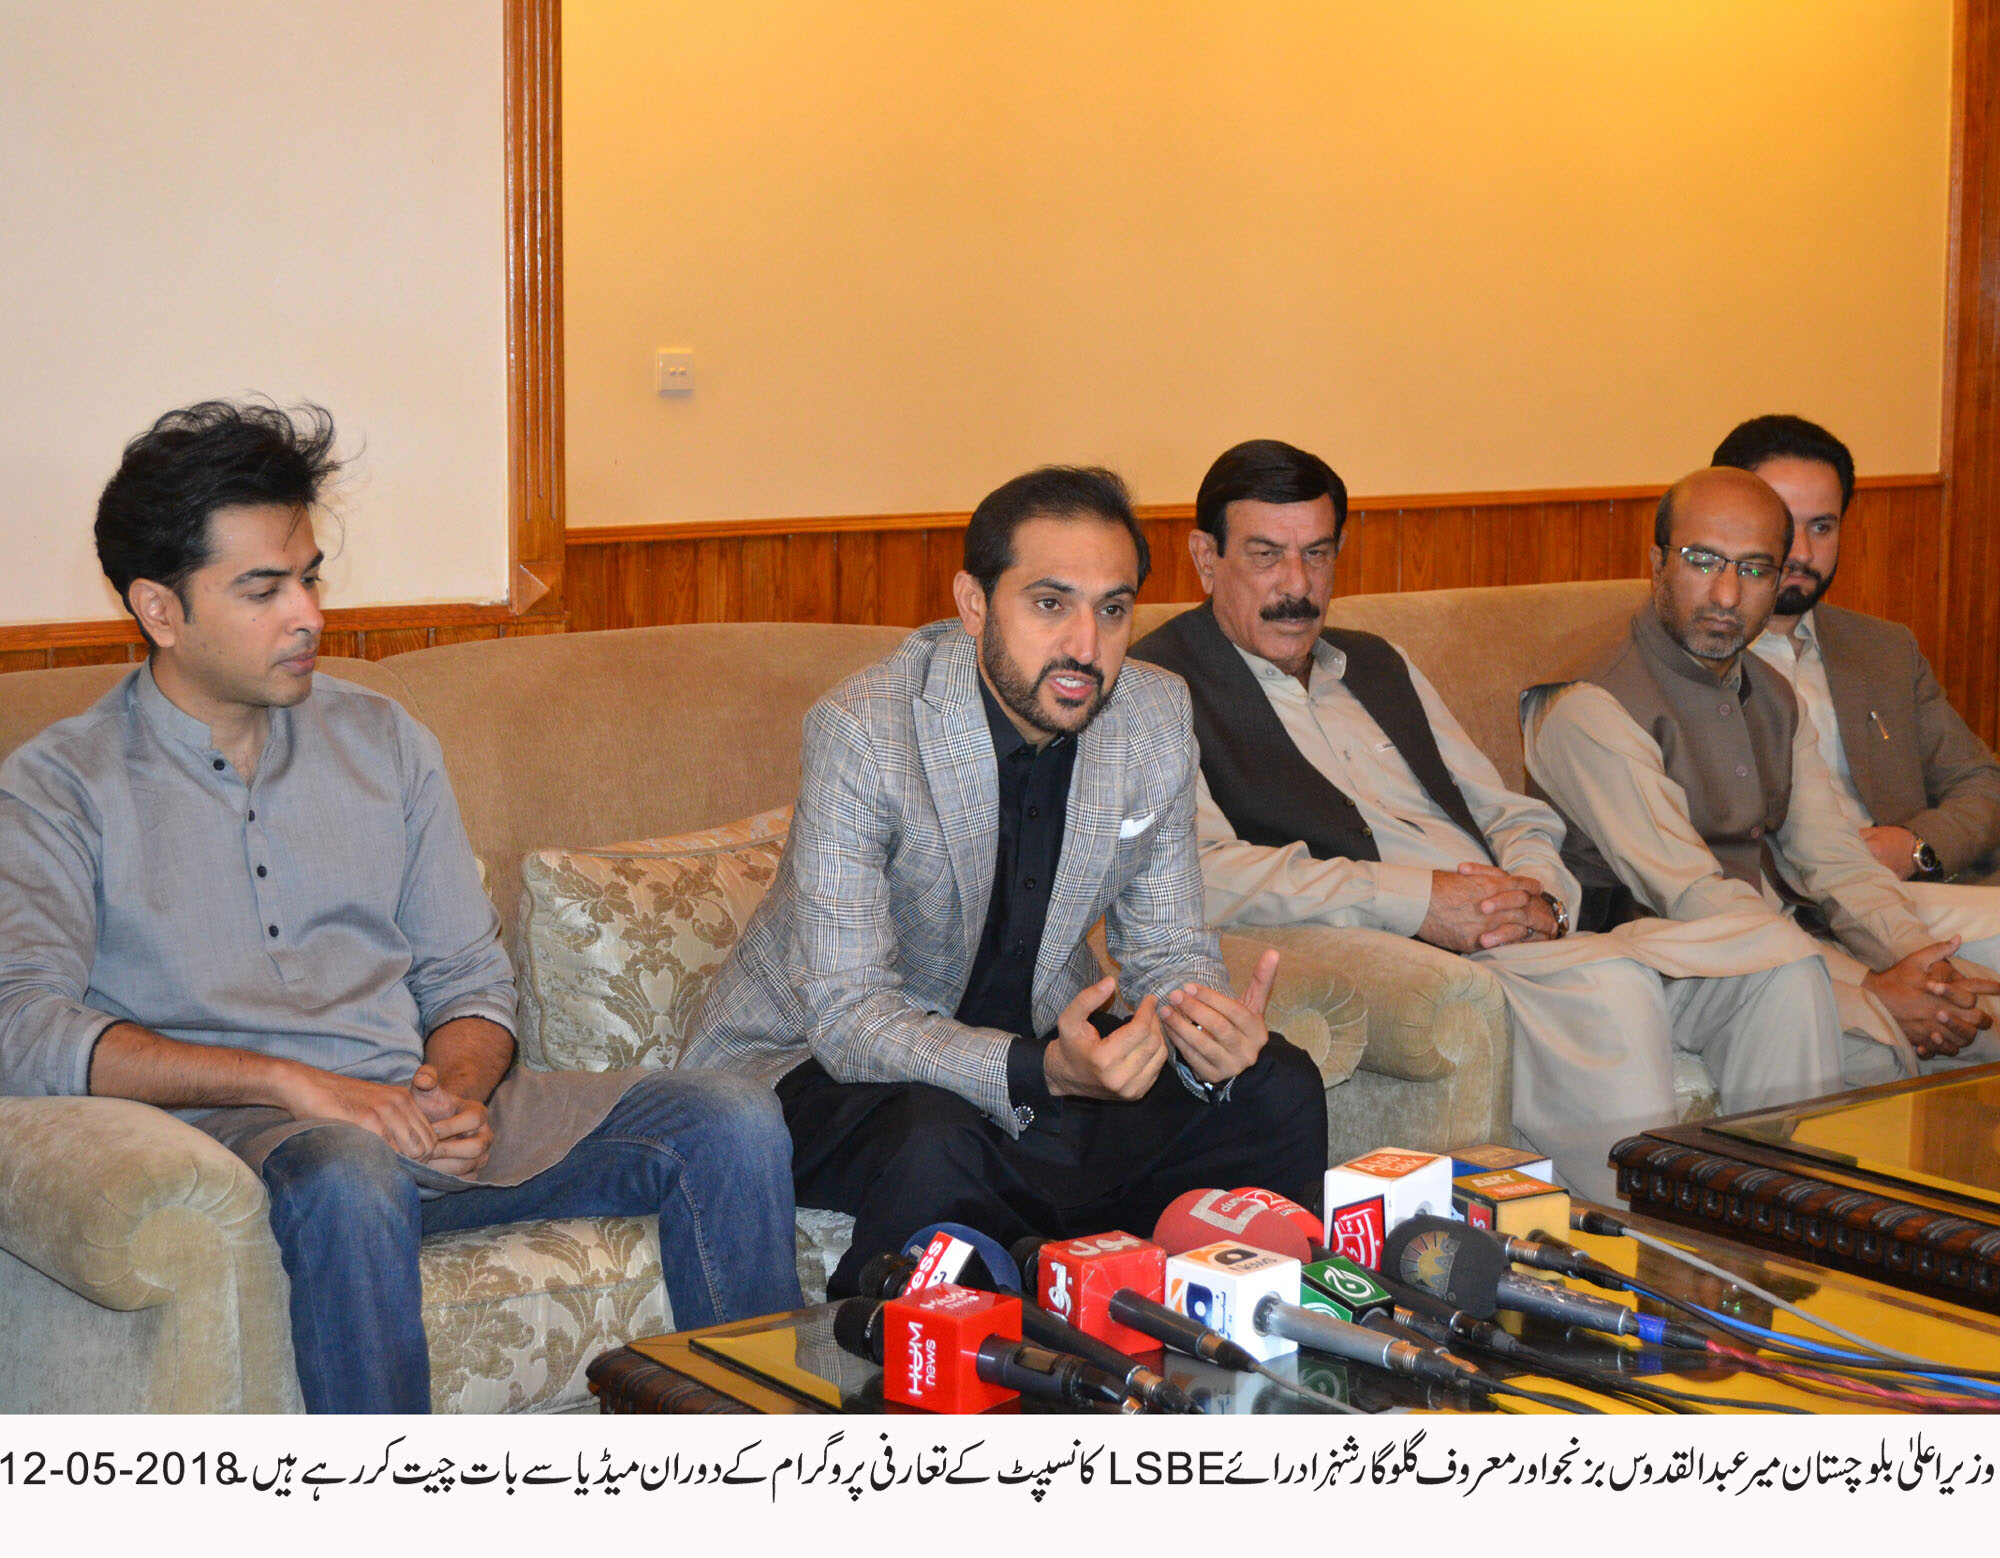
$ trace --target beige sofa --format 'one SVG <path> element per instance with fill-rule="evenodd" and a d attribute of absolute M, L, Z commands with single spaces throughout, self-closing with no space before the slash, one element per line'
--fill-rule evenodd
<path fill-rule="evenodd" d="M 671 999 L 656 956 L 642 981 L 611 969 L 619 1017 L 582 1034 L 549 1018 L 563 991 L 554 964 L 599 956 L 638 857 L 581 847 L 694 833 L 787 804 L 796 790 L 800 719 L 821 691 L 901 641 L 897 628 L 709 624 L 465 644 L 322 668 L 398 699 L 436 732 L 528 989 L 546 982 L 551 996 L 524 1014 L 524 1064 L 672 1063 L 689 1006 L 756 894 L 754 868 L 714 891 L 716 851 L 746 860 L 776 845 L 697 835 L 653 852 L 681 874 L 667 910 L 670 953 Z M 278 1411 L 298 1408 L 285 1305 L 286 1280 L 264 1220 L 261 1184 L 206 1136 L 151 1107 L 107 1099 L 0 1099 L 0 1411 Z M 1494 982 L 1471 965 L 1407 940 L 1364 932 L 1295 930 L 1267 937 L 1286 951 L 1271 1021 L 1314 1054 L 1328 1088 L 1331 1148 L 1338 1157 L 1384 1143 L 1440 1147 L 1506 1136 L 1507 1020 Z M 582 1368 L 604 1346 L 670 1327 L 649 1219 L 592 1219 L 453 1234 L 426 1241 L 423 1276 L 437 1410 L 559 1410 L 587 1403 Z M 1511 712 L 1520 686 L 1580 665 L 1620 632 L 1639 587 L 1621 583 L 1353 598 L 1335 603 L 1334 620 L 1382 632 L 1406 646 L 1511 780 L 1521 771 Z M 99 697 L 125 670 L 105 667 L 0 675 L 0 753 Z M 802 1209 L 799 1268 L 810 1294 L 845 1244 L 845 1218 Z M 530 872 L 544 946 L 522 945 L 522 859 L 555 844 Z M 1256 956 L 1257 941 L 1226 934 L 1225 953 L 1238 976 Z M 1149 608 L 1142 630 L 1171 608 Z"/>

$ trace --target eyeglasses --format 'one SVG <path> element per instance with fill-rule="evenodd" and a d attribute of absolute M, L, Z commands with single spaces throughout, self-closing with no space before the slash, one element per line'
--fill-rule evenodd
<path fill-rule="evenodd" d="M 1739 580 L 1748 585 L 1762 585 L 1775 582 L 1782 568 L 1779 563 L 1753 559 L 1732 559 L 1698 546 L 1684 546 L 1676 549 L 1684 562 L 1704 578 L 1712 577 L 1721 571 L 1733 567 Z"/>

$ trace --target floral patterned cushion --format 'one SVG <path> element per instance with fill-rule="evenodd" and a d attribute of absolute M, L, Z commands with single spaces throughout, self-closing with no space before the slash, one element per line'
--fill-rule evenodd
<path fill-rule="evenodd" d="M 674 1330 L 662 1280 L 655 1218 L 603 1217 L 543 1221 L 434 1235 L 424 1239 L 420 1258 L 424 1322 L 430 1350 L 432 1410 L 439 1413 L 556 1412 L 586 1407 L 591 1401 L 584 1370 L 591 1359 L 632 1339 Z"/>
<path fill-rule="evenodd" d="M 708 987 L 775 875 L 792 814 L 789 806 L 719 827 L 660 839 L 574 849 L 544 849 L 525 856 L 517 964 L 520 974 L 518 1037 L 524 1063 L 545 1069 L 609 1069 L 637 1065 L 670 1068 L 678 1063 L 685 1035 Z"/>

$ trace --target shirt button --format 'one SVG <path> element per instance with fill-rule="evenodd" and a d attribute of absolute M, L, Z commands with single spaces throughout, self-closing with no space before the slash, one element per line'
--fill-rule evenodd
<path fill-rule="evenodd" d="M 1031 876 L 1023 880 L 1023 888 L 1027 891 L 1033 891 L 1037 885 L 1037 879 Z"/>
<path fill-rule="evenodd" d="M 1017 941 L 1012 950 L 1012 955 L 1017 957 L 1025 955 L 1025 943 Z M 272 931 L 275 935 L 275 926 Z"/>
<path fill-rule="evenodd" d="M 1744 778 L 1748 777 L 1749 771 L 1747 766 L 1738 764 L 1735 770 L 1736 776 L 1740 778 Z"/>
<path fill-rule="evenodd" d="M 222 771 L 225 766 L 225 761 L 219 758 L 214 760 L 212 765 L 215 771 Z"/>
<path fill-rule="evenodd" d="M 267 927 L 269 936 L 275 939 L 279 934 L 279 928 L 274 924 Z"/>
<path fill-rule="evenodd" d="M 1729 717 L 1732 711 L 1732 705 L 1726 702 L 1718 705 L 1718 714 L 1722 717 Z"/>
<path fill-rule="evenodd" d="M 1035 819 L 1039 817 L 1039 811 L 1038 807 L 1030 805 L 1027 809 L 1026 815 L 1031 819 Z"/>
<path fill-rule="evenodd" d="M 254 809 L 248 810 L 247 821 L 254 823 L 257 815 Z"/>
<path fill-rule="evenodd" d="M 1753 840 L 1761 839 L 1763 832 L 1762 825 L 1753 825 L 1749 831 L 1749 837 Z"/>
<path fill-rule="evenodd" d="M 266 867 L 259 865 L 256 869 L 256 875 L 260 878 L 264 878 L 268 875 Z"/>

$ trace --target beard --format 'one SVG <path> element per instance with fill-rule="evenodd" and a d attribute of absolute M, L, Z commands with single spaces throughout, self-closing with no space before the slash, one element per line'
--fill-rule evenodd
<path fill-rule="evenodd" d="M 1101 671 L 1065 656 L 1048 661 L 1032 679 L 1013 660 L 998 632 L 996 622 L 990 615 L 980 639 L 981 664 L 1004 705 L 1033 728 L 1053 736 L 1081 733 L 1100 713 L 1111 695 Z M 1043 710 L 1038 699 L 1042 684 L 1058 671 L 1089 678 L 1096 684 L 1096 691 L 1081 707 L 1067 706 L 1068 722 Z"/>
<path fill-rule="evenodd" d="M 1773 610 L 1775 616 L 1796 617 L 1813 608 L 1831 587 L 1838 565 L 1835 569 L 1822 576 L 1809 569 L 1786 569 L 1785 579 L 1799 578 L 1802 582 L 1796 583 L 1786 582 L 1781 584 Z"/>

